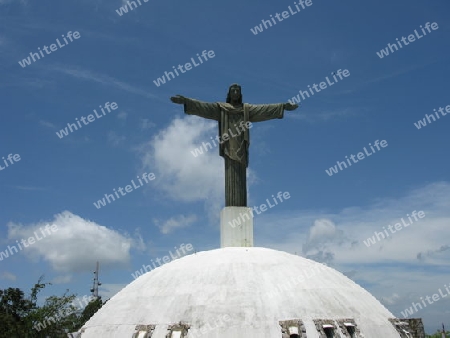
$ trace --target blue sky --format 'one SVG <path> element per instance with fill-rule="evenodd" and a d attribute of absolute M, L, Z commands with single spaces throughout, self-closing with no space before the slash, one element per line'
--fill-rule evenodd
<path fill-rule="evenodd" d="M 2 120 L 0 127 L 0 158 L 19 153 L 20 160 L 0 171 L 0 252 L 47 224 L 58 226 L 58 231 L 0 262 L 0 288 L 17 287 L 28 290 L 41 274 L 54 284 L 42 295 L 61 294 L 67 289 L 80 295 L 89 294 L 95 261 L 100 260 L 101 294 L 106 299 L 133 280 L 131 273 L 189 242 L 197 252 L 219 247 L 219 213 L 224 204 L 223 161 L 216 148 L 195 158 L 190 151 L 217 134 L 216 123 L 183 114 L 182 106 L 171 103 L 168 97 L 178 94 L 210 102 L 224 101 L 229 84 L 241 83 L 245 103 L 282 103 L 339 70 L 347 69 L 351 75 L 305 100 L 297 111 L 285 113 L 284 119 L 255 124 L 250 131 L 249 206 L 258 205 L 280 191 L 289 191 L 291 198 L 255 218 L 255 245 L 287 251 L 328 263 L 366 288 L 397 316 L 414 301 L 437 292 L 450 284 L 449 261 L 450 182 L 448 152 L 450 117 L 445 116 L 418 129 L 414 124 L 436 109 L 450 105 L 447 82 L 450 76 L 449 1 L 437 0 L 431 4 L 414 0 L 365 2 L 312 0 L 312 5 L 255 35 L 250 29 L 295 5 L 293 1 L 232 1 L 212 3 L 204 0 L 185 2 L 151 0 L 120 16 L 116 11 L 124 4 L 121 0 L 39 1 L 39 5 L 27 0 L 0 0 L 0 49 Z M 362 241 L 415 210 L 423 210 L 426 217 L 368 248 Z M 427 331 L 434 332 L 442 321 L 449 326 L 449 296 L 414 314 L 424 319 Z M 154 173 L 155 179 L 98 210 L 93 203 L 144 173 Z M 325 170 L 377 141 L 386 140 L 388 146 L 330 177 Z M 158 87 L 153 81 L 179 64 L 184 64 L 206 49 L 216 56 Z M 60 139 L 55 133 L 108 102 L 116 102 L 118 108 Z M 381 59 L 376 53 L 429 23 L 437 22 L 439 28 Z M 79 32 L 80 37 L 22 68 L 19 62 L 70 32 Z"/>

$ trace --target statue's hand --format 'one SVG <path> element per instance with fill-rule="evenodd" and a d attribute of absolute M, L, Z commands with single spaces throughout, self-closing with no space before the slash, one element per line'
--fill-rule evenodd
<path fill-rule="evenodd" d="M 180 104 L 184 104 L 185 102 L 185 97 L 184 97 L 180 95 L 176 95 L 176 96 L 170 98 L 170 99 L 173 103 Z"/>
<path fill-rule="evenodd" d="M 285 103 L 284 106 L 284 110 L 286 110 L 290 111 L 294 110 L 298 108 L 298 104 Z"/>

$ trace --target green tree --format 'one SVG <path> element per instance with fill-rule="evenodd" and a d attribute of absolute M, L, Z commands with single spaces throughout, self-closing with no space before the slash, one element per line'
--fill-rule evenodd
<path fill-rule="evenodd" d="M 76 295 L 70 294 L 68 290 L 61 296 L 52 296 L 47 298 L 42 306 L 38 306 L 37 301 L 38 293 L 51 283 L 42 283 L 43 277 L 40 277 L 38 281 L 31 290 L 30 296 L 27 298 L 22 290 L 15 288 L 10 288 L 0 291 L 0 338 L 9 338 L 13 337 L 30 338 L 45 338 L 50 337 L 54 338 L 67 337 L 66 332 L 74 332 L 80 325 L 82 311 L 73 304 Z"/>
<path fill-rule="evenodd" d="M 78 319 L 78 322 L 73 332 L 75 332 L 79 330 L 107 301 L 103 302 L 102 303 L 101 297 L 98 297 L 98 298 L 91 300 L 86 306 L 82 312 Z"/>
<path fill-rule="evenodd" d="M 83 325 L 101 308 L 104 304 L 101 299 L 101 297 L 97 297 L 99 298 L 93 300 L 86 306 L 81 315 L 80 320 L 81 327 Z"/>
<path fill-rule="evenodd" d="M 438 330 L 437 331 L 437 332 L 431 335 L 426 335 L 426 338 L 442 338 L 442 331 Z M 446 332 L 446 337 L 450 338 L 450 332 L 448 332 L 447 334 Z"/>
<path fill-rule="evenodd" d="M 29 324 L 24 320 L 33 308 L 33 303 L 29 300 L 25 299 L 23 291 L 17 288 L 9 288 L 4 290 L 0 290 L 0 327 L 2 328 L 0 334 L 1 337 L 16 337 L 23 336 L 23 333 L 29 331 Z"/>
<path fill-rule="evenodd" d="M 30 313 L 29 319 L 32 323 L 36 337 L 66 337 L 66 329 L 69 330 L 78 322 L 79 310 L 72 304 L 76 296 L 68 294 L 68 290 L 61 297 L 55 296 L 51 296 L 46 299 L 44 305 L 35 309 L 35 310 Z"/>

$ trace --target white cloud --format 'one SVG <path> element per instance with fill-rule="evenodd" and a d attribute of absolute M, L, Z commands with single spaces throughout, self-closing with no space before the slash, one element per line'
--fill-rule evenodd
<path fill-rule="evenodd" d="M 140 232 L 140 228 L 136 228 L 138 229 L 135 229 L 134 237 L 134 241 L 133 248 L 134 249 L 140 252 L 143 252 L 147 250 L 147 245 L 144 240 Z"/>
<path fill-rule="evenodd" d="M 53 284 L 65 284 L 71 282 L 72 278 L 72 275 L 68 274 L 70 275 L 63 275 L 57 276 L 50 282 Z"/>
<path fill-rule="evenodd" d="M 379 199 L 364 207 L 349 207 L 333 213 L 328 213 L 321 210 L 304 210 L 287 215 L 267 214 L 260 216 L 258 223 L 259 231 L 264 234 L 265 241 L 262 245 L 293 253 L 299 251 L 299 247 L 303 242 L 303 254 L 308 258 L 327 263 L 340 271 L 350 271 L 351 278 L 366 288 L 396 315 L 401 316 L 401 312 L 413 302 L 419 302 L 421 297 L 437 293 L 440 287 L 444 291 L 444 284 L 449 285 L 450 249 L 450 182 L 438 182 L 420 187 L 406 193 L 403 197 Z M 424 210 L 425 217 L 416 221 L 387 237 L 368 247 L 362 241 L 374 236 L 374 232 L 381 232 L 389 226 L 401 222 L 401 217 L 409 224 L 408 215 L 415 211 Z M 415 314 L 415 317 L 423 317 L 425 321 L 433 322 L 441 319 L 450 302 L 449 296 Z M 272 224 L 283 224 L 283 239 L 276 241 L 279 236 L 278 228 Z"/>
<path fill-rule="evenodd" d="M 304 253 L 315 251 L 326 250 L 332 253 L 339 264 L 373 263 L 388 262 L 393 260 L 401 262 L 418 264 L 420 259 L 425 260 L 430 264 L 439 264 L 450 265 L 450 229 L 444 225 L 450 222 L 450 184 L 445 182 L 439 182 L 412 191 L 404 197 L 397 199 L 387 198 L 383 200 L 379 200 L 366 207 L 352 207 L 346 208 L 336 213 L 325 213 L 321 211 L 303 211 L 301 215 L 295 215 L 284 221 L 294 231 L 298 233 L 299 224 L 304 227 L 311 224 L 308 237 L 304 234 L 300 237 L 303 243 Z M 418 211 L 423 210 L 426 216 L 394 233 L 388 231 L 390 235 L 368 247 L 362 242 L 368 238 L 374 236 L 374 232 L 383 232 L 390 225 L 401 222 L 401 218 L 408 222 L 407 214 L 411 214 L 414 210 Z"/>
<path fill-rule="evenodd" d="M 163 222 L 159 220 L 155 219 L 154 220 L 155 225 L 159 227 L 161 233 L 166 234 L 173 232 L 175 228 L 185 227 L 189 226 L 198 219 L 195 215 L 184 216 L 186 215 L 179 215 L 177 216 L 171 217 L 171 218 Z"/>
<path fill-rule="evenodd" d="M 305 256 L 311 259 L 325 263 L 329 264 L 333 259 L 334 255 L 329 248 L 337 241 L 342 240 L 342 231 L 337 229 L 335 224 L 329 219 L 322 218 L 320 219 L 316 219 L 310 229 L 309 233 L 309 237 L 307 241 L 303 246 L 302 249 Z"/>
<path fill-rule="evenodd" d="M 57 127 L 52 123 L 44 120 L 41 120 L 39 121 L 40 125 L 41 125 L 45 127 L 51 128 L 53 129 Z"/>
<path fill-rule="evenodd" d="M 327 219 L 317 219 L 319 220 L 315 220 L 313 225 L 310 229 L 309 240 L 311 242 L 322 241 L 322 240 L 327 238 L 331 238 L 335 235 L 336 231 L 336 227 L 334 223 L 331 221 Z"/>
<path fill-rule="evenodd" d="M 108 142 L 109 142 L 114 146 L 118 146 L 118 145 L 126 140 L 126 137 L 122 135 L 123 136 L 118 135 L 115 131 L 109 131 L 107 135 Z"/>
<path fill-rule="evenodd" d="M 5 271 L 0 274 L 0 280 L 4 280 L 15 281 L 17 280 L 17 276 L 9 272 Z"/>
<path fill-rule="evenodd" d="M 397 293 L 393 293 L 391 296 L 382 297 L 381 300 L 385 303 L 391 305 L 395 304 L 400 298 L 400 297 Z"/>
<path fill-rule="evenodd" d="M 156 125 L 156 124 L 152 122 L 148 119 L 146 118 L 142 118 L 140 121 L 140 128 L 143 130 L 149 129 L 155 127 Z"/>
<path fill-rule="evenodd" d="M 54 220 L 50 222 L 41 222 L 26 226 L 10 222 L 8 226 L 8 238 L 15 240 L 27 239 L 33 236 L 37 241 L 33 244 L 29 244 L 27 248 L 23 248 L 23 252 L 31 259 L 36 260 L 40 258 L 50 263 L 54 270 L 65 273 L 87 271 L 91 271 L 97 260 L 102 265 L 102 269 L 125 267 L 130 261 L 130 250 L 135 240 L 127 236 L 91 221 L 86 220 L 68 211 L 65 211 L 54 216 Z M 46 225 L 48 230 L 53 226 L 56 231 L 45 232 Z M 43 237 L 42 230 L 47 236 Z"/>
<path fill-rule="evenodd" d="M 217 123 L 194 116 L 187 116 L 183 118 L 175 118 L 168 127 L 162 130 L 154 136 L 152 140 L 143 145 L 139 149 L 143 166 L 142 170 L 154 172 L 156 177 L 155 186 L 168 198 L 175 201 L 188 202 L 204 201 L 207 206 L 208 212 L 215 215 L 219 214 L 221 204 L 224 198 L 224 168 L 223 159 L 219 156 L 217 147 L 203 154 L 196 157 L 190 152 L 217 135 Z"/>
<path fill-rule="evenodd" d="M 121 120 L 126 120 L 128 115 L 128 113 L 124 111 L 121 111 L 121 112 L 117 114 L 117 118 Z"/>

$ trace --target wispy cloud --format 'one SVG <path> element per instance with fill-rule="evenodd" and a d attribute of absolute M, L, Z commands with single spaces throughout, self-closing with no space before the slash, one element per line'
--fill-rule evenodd
<path fill-rule="evenodd" d="M 47 121 L 41 120 L 40 119 L 39 124 L 45 127 L 54 129 L 57 127 L 52 123 Z"/>
<path fill-rule="evenodd" d="M 59 66 L 55 66 L 51 68 L 54 71 L 62 73 L 73 77 L 79 79 L 95 82 L 106 86 L 110 86 L 123 91 L 153 99 L 162 100 L 155 95 L 146 90 L 129 84 L 107 75 L 101 74 L 86 70 L 78 68 L 65 67 Z M 163 101 L 167 104 L 167 99 Z"/>
<path fill-rule="evenodd" d="M 333 64 L 338 64 L 343 61 L 346 57 L 346 53 L 342 50 L 333 50 L 330 57 L 330 63 Z"/>
<path fill-rule="evenodd" d="M 142 118 L 140 121 L 140 128 L 143 130 L 149 129 L 155 127 L 156 125 L 156 124 L 152 122 L 148 119 L 146 118 Z"/>
<path fill-rule="evenodd" d="M 188 227 L 197 220 L 197 216 L 192 214 L 187 216 L 183 215 L 174 216 L 169 219 L 165 221 L 161 221 L 157 219 L 154 219 L 154 222 L 157 227 L 159 227 L 161 233 L 166 234 L 168 234 L 174 231 L 175 229 L 183 227 Z"/>
<path fill-rule="evenodd" d="M 343 118 L 349 118 L 347 117 L 357 116 L 358 114 L 357 110 L 352 108 L 348 108 L 344 109 L 331 111 L 313 112 L 303 112 L 303 108 L 299 107 L 298 109 L 293 112 L 285 115 L 288 118 L 303 120 L 311 123 L 326 122 L 332 120 Z"/>
<path fill-rule="evenodd" d="M 113 146 L 117 146 L 122 143 L 126 140 L 126 137 L 122 135 L 118 135 L 115 131 L 110 131 L 107 136 L 108 142 L 112 144 Z"/>
<path fill-rule="evenodd" d="M 27 0 L 0 0 L 0 5 L 5 5 L 13 3 L 19 3 L 23 5 L 27 5 L 28 4 Z"/>
<path fill-rule="evenodd" d="M 14 186 L 15 189 L 29 191 L 44 191 L 49 189 L 47 188 L 31 186 Z"/>
<path fill-rule="evenodd" d="M 108 32 L 104 33 L 98 30 L 88 30 L 85 28 L 78 30 L 82 36 L 91 39 L 95 39 L 105 41 L 111 44 L 119 44 L 126 45 L 130 46 L 131 45 L 135 48 L 142 46 L 142 40 L 137 37 L 129 34 L 123 35 L 118 35 L 117 32 L 113 33 Z M 114 19 L 117 15 L 114 11 Z M 106 8 L 110 9 L 109 3 Z"/>
<path fill-rule="evenodd" d="M 9 272 L 5 271 L 0 274 L 0 280 L 16 281 L 17 280 L 17 276 Z"/>
<path fill-rule="evenodd" d="M 369 85 L 387 80 L 416 70 L 423 68 L 439 61 L 440 60 L 434 59 L 421 64 L 417 64 L 412 66 L 401 69 L 397 71 L 372 78 L 362 82 L 357 83 L 356 88 L 341 91 L 341 93 L 346 94 L 356 92 Z"/>
<path fill-rule="evenodd" d="M 68 275 L 63 275 L 57 276 L 51 280 L 51 283 L 56 284 L 65 284 L 71 282 L 72 278 L 72 275 L 70 274 L 66 274 Z"/>
<path fill-rule="evenodd" d="M 128 113 L 124 111 L 122 111 L 117 114 L 117 118 L 124 121 L 127 119 Z"/>

